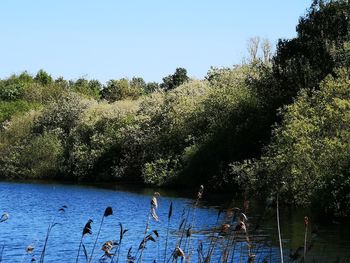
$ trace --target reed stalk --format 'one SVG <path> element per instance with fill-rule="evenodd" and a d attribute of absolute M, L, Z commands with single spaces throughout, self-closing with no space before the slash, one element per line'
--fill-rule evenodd
<path fill-rule="evenodd" d="M 122 242 L 124 235 L 128 230 L 129 229 L 123 229 L 123 225 L 120 223 L 119 222 L 120 232 L 118 246 L 117 250 L 113 255 L 110 262 L 113 263 L 113 261 L 115 257 L 116 253 L 117 254 L 117 258 L 116 262 L 118 263 L 119 261 L 120 251 Z"/>
<path fill-rule="evenodd" d="M 279 243 L 279 247 L 280 257 L 281 263 L 285 262 L 283 260 L 283 251 L 281 235 L 280 226 L 279 208 L 279 196 L 277 192 L 276 205 L 276 216 L 278 232 Z"/>
<path fill-rule="evenodd" d="M 100 233 L 104 220 L 104 218 L 105 218 L 113 214 L 113 211 L 111 207 L 107 207 L 105 210 L 104 214 L 101 221 L 97 235 L 94 243 L 90 257 L 88 262 L 90 263 L 92 261 L 95 248 L 99 237 Z"/>
<path fill-rule="evenodd" d="M 307 216 L 305 216 L 304 219 L 305 232 L 304 239 L 304 261 L 306 260 L 307 246 L 307 238 L 308 230 L 309 220 Z"/>
<path fill-rule="evenodd" d="M 167 255 L 168 239 L 169 235 L 170 221 L 172 215 L 173 207 L 173 203 L 171 202 L 169 207 L 168 216 L 167 232 L 166 235 L 165 249 L 164 254 L 164 260 L 163 262 L 165 263 L 166 261 Z"/>
<path fill-rule="evenodd" d="M 53 218 L 53 219 L 51 223 L 49 224 L 45 239 L 43 250 L 42 250 L 40 258 L 39 263 L 43 263 L 44 262 L 45 254 L 49 237 L 50 234 L 52 230 L 58 223 L 55 222 L 57 215 Z M 67 206 L 63 205 L 58 211 L 58 212 L 62 212 L 64 213 Z"/>
<path fill-rule="evenodd" d="M 76 263 L 78 262 L 81 248 L 83 244 L 83 239 L 86 234 L 92 234 L 91 227 L 91 223 L 93 222 L 90 218 L 85 225 L 83 229 L 81 238 L 78 250 L 76 261 Z"/>
<path fill-rule="evenodd" d="M 159 221 L 159 219 L 156 213 L 156 209 L 158 208 L 158 204 L 157 197 L 159 197 L 161 195 L 157 192 L 155 192 L 151 200 L 150 204 L 150 208 L 147 221 L 143 239 L 141 243 L 142 245 L 137 252 L 136 256 L 135 256 L 137 259 L 137 255 L 141 248 L 141 251 L 139 259 L 136 261 L 141 263 L 142 261 L 143 254 L 146 244 L 146 242 L 149 240 L 146 240 L 147 231 L 148 232 L 151 219 L 152 218 L 154 218 L 154 220 Z"/>
<path fill-rule="evenodd" d="M 199 202 L 203 195 L 204 190 L 204 186 L 202 185 L 200 185 L 200 188 L 197 194 L 197 198 L 196 201 L 194 205 L 193 213 L 191 223 L 188 229 L 190 230 L 194 228 L 193 227 L 195 219 L 197 206 L 198 206 Z M 191 239 L 192 235 L 191 233 L 188 235 L 186 235 L 186 238 L 188 238 L 188 244 L 187 253 L 189 261 L 192 253 L 191 246 Z"/>

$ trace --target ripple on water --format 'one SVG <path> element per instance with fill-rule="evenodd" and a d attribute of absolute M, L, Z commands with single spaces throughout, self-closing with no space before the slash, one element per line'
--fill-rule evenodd
<path fill-rule="evenodd" d="M 84 237 L 84 243 L 90 253 L 104 211 L 107 206 L 111 206 L 114 212 L 112 216 L 105 218 L 104 222 L 95 252 L 96 261 L 102 255 L 101 246 L 106 240 L 119 239 L 119 221 L 128 231 L 122 244 L 121 258 L 125 259 L 128 248 L 132 246 L 135 253 L 144 234 L 150 203 L 150 196 L 133 192 L 108 190 L 99 188 L 53 184 L 37 184 L 0 182 L 0 213 L 6 212 L 10 213 L 10 219 L 0 224 L 0 245 L 4 243 L 3 262 L 29 262 L 33 255 L 38 260 L 40 256 L 48 226 L 56 216 L 56 221 L 60 223 L 53 228 L 48 243 L 46 254 L 47 262 L 73 262 L 76 257 L 83 227 L 89 219 L 93 220 L 93 235 Z M 159 248 L 157 243 L 150 243 L 145 251 L 143 258 L 145 262 L 152 262 L 163 255 L 163 248 L 167 224 L 168 208 L 172 200 L 174 209 L 171 221 L 169 249 L 174 248 L 178 233 L 178 227 L 183 211 L 193 200 L 185 198 L 178 198 L 162 196 L 159 200 L 159 208 L 157 212 L 161 222 L 151 221 L 150 230 L 158 230 L 160 237 Z M 343 259 L 350 249 L 349 230 L 341 230 L 333 226 L 332 230 L 322 232 L 322 227 L 312 255 L 323 260 L 325 252 L 335 258 L 338 254 Z M 198 241 L 202 240 L 205 246 L 210 242 L 206 235 L 216 224 L 218 210 L 212 206 L 208 206 L 204 204 L 197 209 L 195 219 L 195 229 L 191 244 L 194 249 L 194 257 L 192 262 L 196 262 Z M 282 226 L 282 233 L 286 247 L 296 248 L 302 244 L 303 236 L 303 215 L 294 213 L 290 215 L 286 212 Z M 259 260 L 267 256 L 275 258 L 278 263 L 278 250 L 275 236 L 276 228 L 273 214 L 270 219 L 264 221 L 262 232 L 268 238 L 259 249 Z M 235 256 L 236 261 L 247 257 L 248 246 L 245 242 L 237 246 Z M 34 253 L 30 255 L 25 253 L 25 248 L 29 245 L 35 246 Z M 68 209 L 62 215 L 56 211 L 63 205 L 67 205 Z M 256 216 L 262 211 L 256 210 L 252 214 Z M 290 250 L 286 249 L 285 255 L 288 256 Z M 84 259 L 83 252 L 80 259 Z M 338 239 L 340 234 L 342 240 Z M 322 246 L 327 246 L 326 250 Z"/>

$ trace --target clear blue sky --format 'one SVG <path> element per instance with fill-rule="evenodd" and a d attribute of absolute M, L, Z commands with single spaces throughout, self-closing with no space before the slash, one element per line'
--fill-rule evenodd
<path fill-rule="evenodd" d="M 186 67 L 189 76 L 203 78 L 210 67 L 231 66 L 241 62 L 246 53 L 247 39 L 256 35 L 268 39 L 275 44 L 278 38 L 291 38 L 296 35 L 295 30 L 299 18 L 311 4 L 311 0 L 166 0 L 10 0 L 0 0 L 0 7 L 0 79 L 27 69 L 32 75 L 42 68 L 55 77 L 62 76 L 68 79 L 74 79 L 84 76 L 90 79 L 94 78 L 104 82 L 109 79 L 125 77 L 140 76 L 149 81 L 160 81 L 166 75 L 173 73 L 177 67 Z"/>

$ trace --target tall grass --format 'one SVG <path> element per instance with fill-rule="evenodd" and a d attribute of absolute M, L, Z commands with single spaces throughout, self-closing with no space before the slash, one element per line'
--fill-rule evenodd
<path fill-rule="evenodd" d="M 283 257 L 283 251 L 281 235 L 280 225 L 279 208 L 279 196 L 277 193 L 276 204 L 276 213 L 277 227 L 278 235 L 279 245 L 280 259 L 281 263 L 283 263 L 284 262 Z"/>
<path fill-rule="evenodd" d="M 116 240 L 109 240 L 103 243 L 98 240 L 106 218 L 113 215 L 113 207 L 107 207 L 104 212 L 94 239 L 90 254 L 84 243 L 85 237 L 92 235 L 92 222 L 90 218 L 85 225 L 81 234 L 75 262 L 83 261 L 88 263 L 99 262 L 117 263 L 122 262 L 134 263 L 149 262 L 151 257 L 153 262 L 195 262 L 204 263 L 217 262 L 224 263 L 245 262 L 249 263 L 258 262 L 271 263 L 275 256 L 272 252 L 272 246 L 267 244 L 271 238 L 256 231 L 257 227 L 253 227 L 253 221 L 248 218 L 248 210 L 247 199 L 243 204 L 243 208 L 230 205 L 226 208 L 220 209 L 216 220 L 215 227 L 203 230 L 196 227 L 196 211 L 200 205 L 205 187 L 201 186 L 192 205 L 186 208 L 182 214 L 180 223 L 177 231 L 170 231 L 171 219 L 176 209 L 171 201 L 168 209 L 166 227 L 162 245 L 159 237 L 160 233 L 156 230 L 150 230 L 151 220 L 160 221 L 157 213 L 159 192 L 151 196 L 149 211 L 141 241 L 136 249 L 128 248 L 126 257 L 122 250 L 122 243 L 128 230 L 124 228 L 123 224 L 119 223 L 119 234 Z M 308 242 L 309 219 L 305 216 L 304 221 L 305 232 L 303 247 L 290 254 L 290 260 L 304 262 L 307 254 L 313 245 L 315 232 Z M 52 262 L 51 258 L 46 260 L 45 256 L 49 243 L 49 238 L 54 228 L 58 223 L 55 216 L 50 224 L 49 224 L 39 262 Z M 278 232 L 279 252 L 278 261 L 284 262 L 280 229 L 279 204 L 277 195 L 276 204 L 276 216 Z M 190 245 L 194 238 L 194 234 L 200 234 L 202 239 L 198 241 L 198 246 Z M 94 257 L 97 245 L 101 245 L 102 255 Z M 8 214 L 0 218 L 0 223 L 5 221 L 9 218 Z M 5 245 L 0 248 L 0 263 L 2 259 L 2 255 Z M 64 213 L 67 207 L 59 208 L 59 213 Z M 31 253 L 34 248 L 29 246 L 27 252 Z M 157 248 L 148 244 L 157 242 Z M 171 243 L 171 254 L 167 254 Z M 82 250 L 85 257 L 80 256 Z M 159 248 L 165 249 L 160 253 Z M 145 252 L 148 247 L 146 259 Z"/>
<path fill-rule="evenodd" d="M 169 236 L 170 220 L 172 215 L 173 209 L 173 203 L 171 202 L 169 207 L 168 216 L 167 230 L 166 237 L 165 245 L 164 254 L 163 262 L 165 263 L 167 257 L 168 241 Z"/>
<path fill-rule="evenodd" d="M 45 239 L 43 249 L 41 253 L 41 254 L 40 258 L 39 263 L 43 263 L 44 262 L 46 250 L 49 238 L 50 235 L 53 228 L 60 223 L 56 222 L 57 214 L 56 215 L 53 219 L 51 223 L 49 224 Z M 64 205 L 58 210 L 58 213 L 64 213 L 68 206 Z"/>
<path fill-rule="evenodd" d="M 83 245 L 84 251 L 86 251 L 85 247 L 83 243 L 83 237 L 84 239 L 85 235 L 90 234 L 91 236 L 92 232 L 91 228 L 92 229 L 91 225 L 93 222 L 93 220 L 89 219 L 85 225 L 82 232 L 82 235 L 79 246 L 76 261 L 76 263 L 78 262 L 81 248 Z M 88 259 L 87 253 L 86 252 L 85 254 L 86 262 Z"/>
<path fill-rule="evenodd" d="M 97 244 L 101 229 L 105 218 L 113 214 L 113 212 L 112 207 L 107 207 L 105 210 L 102 218 L 101 221 L 97 235 L 91 252 L 90 258 L 88 262 L 90 263 L 91 262 L 93 258 L 96 245 Z"/>

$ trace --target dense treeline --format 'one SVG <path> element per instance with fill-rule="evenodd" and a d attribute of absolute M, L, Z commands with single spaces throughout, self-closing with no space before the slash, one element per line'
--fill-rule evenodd
<path fill-rule="evenodd" d="M 141 78 L 110 80 L 104 86 L 98 81 L 81 78 L 74 81 L 68 81 L 63 78 L 54 79 L 42 69 L 34 77 L 26 72 L 0 81 L 0 120 L 2 124 L 0 135 L 0 175 L 5 178 L 54 178 L 78 181 L 109 181 L 113 180 L 163 185 L 190 185 L 206 184 L 208 188 L 241 191 L 245 193 L 274 194 L 278 193 L 285 202 L 297 204 L 317 204 L 331 213 L 345 216 L 350 214 L 350 95 L 349 67 L 350 63 L 350 5 L 345 1 L 333 1 L 314 1 L 306 15 L 300 19 L 297 29 L 297 37 L 290 40 L 280 40 L 272 59 L 268 42 L 255 38 L 250 41 L 249 48 L 250 57 L 247 63 L 230 68 L 211 68 L 204 80 L 189 79 L 185 69 L 179 68 L 171 75 L 164 77 L 162 83 L 147 83 Z"/>

